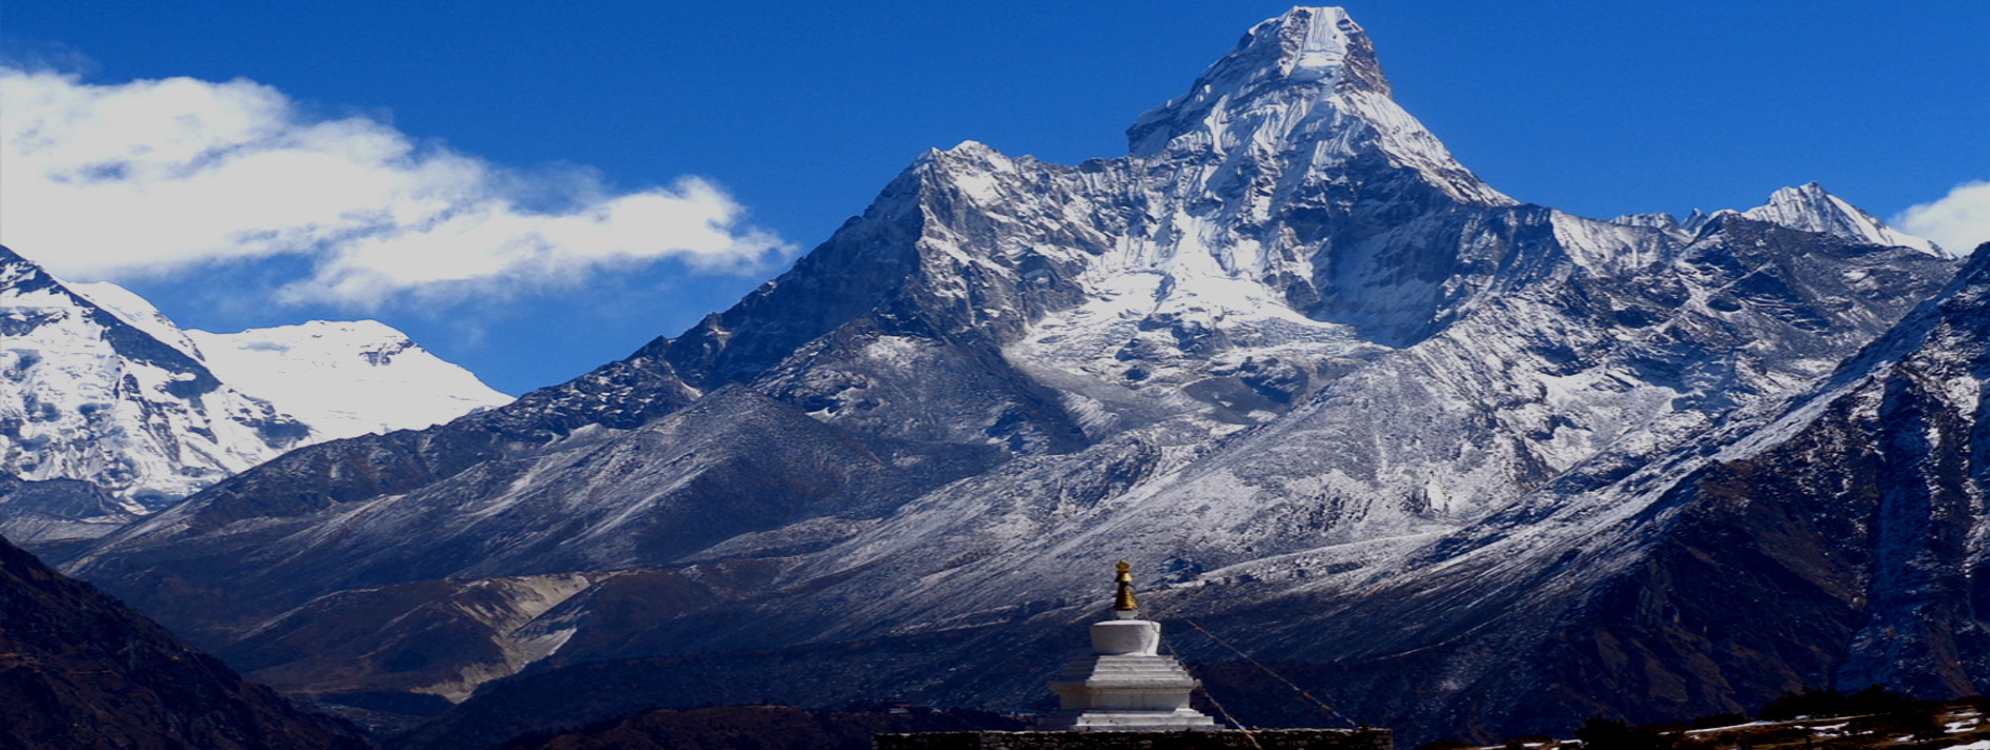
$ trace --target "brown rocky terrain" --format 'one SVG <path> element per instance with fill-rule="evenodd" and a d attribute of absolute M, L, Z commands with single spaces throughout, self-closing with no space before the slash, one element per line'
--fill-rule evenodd
<path fill-rule="evenodd" d="M 246 681 L 216 659 L 187 648 L 164 629 L 92 587 L 60 575 L 20 549 L 0 539 L 0 748 L 87 748 L 245 750 L 257 748 L 359 750 L 370 746 L 355 730 L 340 721 L 301 710 L 270 689 Z"/>

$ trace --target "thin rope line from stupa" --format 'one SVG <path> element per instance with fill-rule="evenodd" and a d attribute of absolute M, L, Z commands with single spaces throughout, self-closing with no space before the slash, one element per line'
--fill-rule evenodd
<path fill-rule="evenodd" d="M 1296 683 L 1215 634 L 1193 619 L 1183 617 L 1178 619 L 1220 646 L 1232 652 L 1253 666 L 1287 686 L 1335 720 L 1356 729 L 1365 729 L 1366 725 L 1353 720 Z M 1114 611 L 1122 611 L 1121 603 L 1129 605 L 1127 612 L 1136 607 L 1129 564 L 1121 560 L 1117 567 Z M 1230 715 L 1216 699 L 1206 683 L 1198 679 L 1199 690 L 1230 723 L 1248 733 L 1249 729 Z M 1157 621 L 1164 618 L 1164 609 L 1150 605 L 1149 610 Z M 1174 658 L 1180 658 L 1175 649 L 1164 641 L 1163 645 Z M 1187 663 L 1183 662 L 1183 670 L 1188 670 Z"/>
<path fill-rule="evenodd" d="M 1124 560 L 1117 562 L 1115 581 L 1116 588 L 1113 609 L 1115 615 L 1137 612 L 1138 604 L 1133 585 L 1130 564 Z M 1263 750 L 1252 729 L 1234 716 L 1216 697 L 1206 682 L 1197 678 L 1197 689 L 1217 711 L 1225 721 L 1242 732 L 1253 747 Z M 1192 671 L 1171 644 L 1164 640 L 1160 643 L 1169 656 L 1181 663 L 1183 670 L 1194 676 Z M 1156 621 L 1162 619 L 1158 606 L 1150 609 L 1154 613 Z"/>

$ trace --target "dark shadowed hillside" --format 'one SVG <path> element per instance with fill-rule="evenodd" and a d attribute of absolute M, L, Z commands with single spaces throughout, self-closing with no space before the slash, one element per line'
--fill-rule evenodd
<path fill-rule="evenodd" d="M 269 689 L 244 680 L 218 661 L 185 647 L 163 629 L 90 586 L 59 575 L 22 550 L 0 540 L 0 748 L 130 748 L 134 750 L 189 748 L 221 750 L 263 748 L 367 748 L 355 731 L 334 719 L 303 712 Z"/>
<path fill-rule="evenodd" d="M 978 730 L 1012 730 L 1024 728 L 1026 723 L 995 714 L 881 706 L 812 711 L 780 706 L 738 706 L 680 710 L 655 710 L 571 731 L 528 736 L 503 745 L 504 750 L 849 750 L 868 750 L 876 733 Z"/>
<path fill-rule="evenodd" d="M 1901 234 L 1814 183 L 1786 188 L 1749 210 L 1598 220 L 1516 200 L 1480 179 L 1395 100 L 1370 36 L 1341 8 L 1297 8 L 1254 26 L 1183 91 L 1131 124 L 1126 153 L 1066 166 L 969 142 L 920 156 L 819 247 L 728 310 L 572 381 L 439 427 L 324 444 L 288 453 L 104 537 L 68 565 L 268 684 L 329 703 L 423 701 L 420 747 L 467 748 L 653 708 L 770 702 L 818 708 L 875 699 L 1019 711 L 1045 699 L 1044 674 L 1081 643 L 1113 560 L 1129 560 L 1163 621 L 1194 618 L 1403 741 L 1569 731 L 1591 714 L 1645 721 L 1747 709 L 1797 687 L 1885 684 L 1938 698 L 1979 686 L 1986 671 L 1983 465 L 1980 312 L 1954 284 L 1960 252 Z M 1259 723 L 1316 723 L 1317 709 L 1228 669 L 1238 657 L 1176 628 L 1182 656 Z M 1935 344 L 1845 396 L 1859 352 L 1912 350 Z M 1947 293 L 1941 327 L 1921 305 Z"/>

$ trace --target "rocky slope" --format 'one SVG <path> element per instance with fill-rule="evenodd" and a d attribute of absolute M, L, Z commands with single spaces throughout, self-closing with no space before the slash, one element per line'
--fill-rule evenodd
<path fill-rule="evenodd" d="M 1990 646 L 1983 619 L 1986 522 L 1983 504 L 1983 377 L 1990 365 L 1990 249 L 1980 249 L 1951 286 L 1812 389 L 1781 402 L 1746 411 L 1664 456 L 1628 471 L 1606 463 L 1584 465 L 1505 511 L 1369 569 L 1334 572 L 1328 555 L 1269 561 L 1246 569 L 1266 601 L 1219 615 L 1230 630 L 1274 611 L 1289 613 L 1278 629 L 1244 634 L 1245 643 L 1298 645 L 1290 658 L 1328 665 L 1346 707 L 1373 715 L 1440 716 L 1421 730 L 1432 733 L 1451 721 L 1484 737 L 1567 730 L 1573 717 L 1600 713 L 1656 723 L 1699 714 L 1754 711 L 1775 695 L 1807 688 L 1887 685 L 1927 699 L 1980 694 Z M 1177 607 L 1198 608 L 1208 593 L 1184 591 Z M 1309 629 L 1318 640 L 1296 641 L 1278 635 L 1288 629 Z M 1381 620 L 1406 625 L 1384 630 L 1367 625 Z M 1416 675 L 1444 675 L 1442 682 L 1422 683 Z"/>
<path fill-rule="evenodd" d="M 0 249 L 0 399 L 0 468 L 27 480 L 85 480 L 128 502 L 138 514 L 157 509 L 296 446 L 376 431 L 424 427 L 507 401 L 462 369 L 433 357 L 392 329 L 376 323 L 318 323 L 229 334 L 183 331 L 138 295 L 110 283 L 66 284 L 11 250 Z M 14 536 L 15 542 L 34 543 L 38 538 Z"/>
<path fill-rule="evenodd" d="M 0 475 L 0 539 L 18 540 L 55 557 L 61 557 L 143 516 L 144 508 L 114 497 L 94 484 L 80 480 L 60 479 L 40 481 L 24 480 L 8 475 Z"/>
<path fill-rule="evenodd" d="M 25 748 L 82 747 L 243 749 L 260 748 L 364 748 L 370 746 L 350 728 L 335 720 L 302 712 L 270 689 L 245 682 L 215 659 L 187 649 L 158 626 L 83 583 L 64 578 L 19 549 L 0 540 L 0 746 Z"/>
<path fill-rule="evenodd" d="M 1579 545 L 1601 531 L 1566 518 L 1628 520 L 1592 498 L 1815 383 L 1949 281 L 1957 264 L 1809 185 L 1753 211 L 1596 221 L 1514 201 L 1477 178 L 1394 101 L 1366 33 L 1339 9 L 1301 8 L 1258 25 L 1188 89 L 1129 128 L 1129 155 L 1065 167 L 968 143 L 923 155 L 823 245 L 729 310 L 575 380 L 430 430 L 358 438 L 296 450 L 108 538 L 73 567 L 284 688 L 331 698 L 368 689 L 471 698 L 418 741 L 460 747 L 467 727 L 530 729 L 658 705 L 770 699 L 825 705 L 883 694 L 964 705 L 1026 706 L 1041 698 L 1040 673 L 1076 642 L 1110 560 L 1125 557 L 1173 587 L 1155 600 L 1325 665 L 1316 613 L 1334 614 L 1331 645 L 1360 644 L 1382 666 L 1387 644 L 1424 643 L 1411 669 L 1363 673 L 1377 697 L 1363 718 L 1453 728 L 1526 721 L 1530 685 L 1461 695 L 1434 640 L 1487 630 L 1505 639 L 1514 593 L 1563 569 L 1565 549 L 1514 556 L 1493 591 L 1460 588 L 1447 611 L 1416 610 L 1467 559 L 1501 562 L 1491 541 L 1506 536 Z M 1626 666 L 1612 662 L 1547 687 L 1620 679 Z M 1475 651 L 1470 667 L 1498 676 L 1498 652 Z"/>

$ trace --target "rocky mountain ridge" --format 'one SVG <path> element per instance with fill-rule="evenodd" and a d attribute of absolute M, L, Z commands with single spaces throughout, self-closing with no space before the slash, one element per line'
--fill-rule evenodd
<path fill-rule="evenodd" d="M 395 330 L 377 323 L 319 323 L 230 334 L 184 331 L 140 296 L 108 282 L 72 284 L 56 279 L 32 261 L 0 247 L 0 358 L 4 358 L 5 382 L 0 384 L 0 449 L 5 471 L 26 480 L 87 480 L 122 500 L 128 513 L 146 514 L 294 447 L 375 431 L 426 426 L 508 401 L 462 369 L 433 357 Z"/>
<path fill-rule="evenodd" d="M 1258 611 L 1305 612 L 1284 627 L 1315 629 L 1324 644 L 1358 636 L 1361 646 L 1296 655 L 1332 661 L 1346 706 L 1373 713 L 1434 712 L 1477 716 L 1480 731 L 1538 732 L 1581 714 L 1612 714 L 1647 721 L 1755 709 L 1779 691 L 1887 685 L 1927 699 L 1980 693 L 1986 646 L 1980 604 L 1985 529 L 1978 450 L 1990 278 L 1990 251 L 1981 248 L 1949 287 L 1807 391 L 1750 409 L 1640 467 L 1589 464 L 1479 523 L 1372 568 L 1335 575 L 1329 555 L 1272 561 L 1248 569 L 1267 598 Z M 1444 673 L 1445 684 L 1414 695 L 1389 691 L 1407 673 Z M 1415 624 L 1384 632 L 1359 625 L 1380 620 Z M 1245 622 L 1255 615 L 1247 608 L 1224 615 Z"/>
<path fill-rule="evenodd" d="M 1155 604 L 1251 635 L 1252 648 L 1299 653 L 1313 669 L 1354 660 L 1363 719 L 1447 734 L 1582 718 L 1527 713 L 1592 684 L 1629 685 L 1665 693 L 1665 709 L 1745 700 L 1800 673 L 1769 662 L 1736 665 L 1704 694 L 1678 698 L 1613 658 L 1516 671 L 1510 658 L 1574 641 L 1600 607 L 1635 600 L 1699 550 L 1654 559 L 1643 536 L 1605 551 L 1590 542 L 1636 527 L 1636 504 L 1615 505 L 1740 423 L 1810 389 L 1951 281 L 1957 263 L 1882 226 L 1822 218 L 1867 215 L 1809 185 L 1756 211 L 1598 221 L 1515 201 L 1481 182 L 1393 101 L 1367 35 L 1340 9 L 1300 8 L 1256 26 L 1181 96 L 1133 124 L 1128 155 L 1065 167 L 968 143 L 924 154 L 826 242 L 732 308 L 574 380 L 429 430 L 357 438 L 298 449 L 111 536 L 69 565 L 277 686 L 332 701 L 375 690 L 464 701 L 414 741 L 420 746 L 463 746 L 467 726 L 545 729 L 546 717 L 720 700 L 837 704 L 882 688 L 949 705 L 1024 707 L 1097 604 L 1099 572 L 1121 557 L 1156 576 Z M 1561 619 L 1515 623 L 1537 601 Z M 862 677 L 815 683 L 784 678 L 801 672 Z"/>
<path fill-rule="evenodd" d="M 61 556 L 142 517 L 145 510 L 111 495 L 93 483 L 74 479 L 25 480 L 9 475 L 0 475 L 0 539 L 21 540 L 56 556 Z"/>

